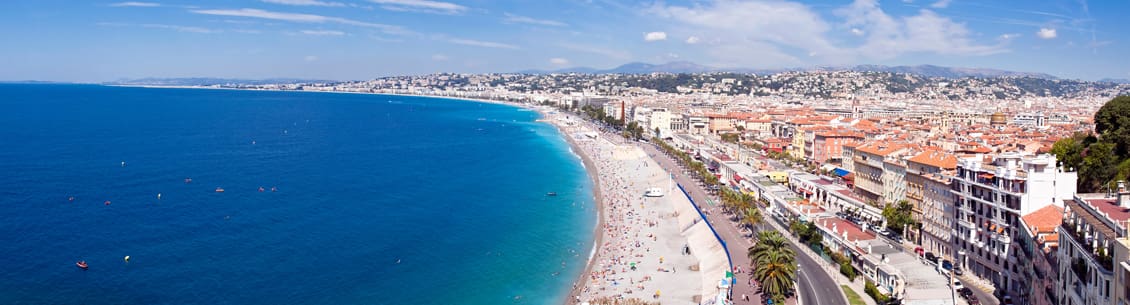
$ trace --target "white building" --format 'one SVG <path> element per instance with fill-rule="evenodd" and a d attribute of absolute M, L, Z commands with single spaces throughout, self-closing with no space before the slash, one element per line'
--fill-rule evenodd
<path fill-rule="evenodd" d="M 1056 167 L 1056 158 L 1052 155 L 1025 156 L 1014 153 L 1006 153 L 988 159 L 981 155 L 960 159 L 957 166 L 956 175 L 952 177 L 951 184 L 954 201 L 956 223 L 953 244 L 958 266 L 965 268 L 967 274 L 991 281 L 993 285 L 1007 294 L 1019 292 L 1016 273 L 1024 269 L 1019 267 L 1011 246 L 1013 240 L 1021 236 L 1019 225 L 1021 217 L 1049 205 L 1062 206 L 1064 200 L 1071 200 L 1076 189 L 1077 175 L 1073 172 L 1064 172 Z"/>

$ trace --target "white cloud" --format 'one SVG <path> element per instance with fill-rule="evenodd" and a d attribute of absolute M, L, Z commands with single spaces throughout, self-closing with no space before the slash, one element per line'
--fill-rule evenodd
<path fill-rule="evenodd" d="M 101 22 L 95 24 L 99 26 L 118 27 L 136 27 L 156 29 L 162 29 L 173 30 L 178 32 L 208 34 L 215 33 L 219 33 L 222 31 L 200 27 L 163 24 L 137 24 L 125 23 Z"/>
<path fill-rule="evenodd" d="M 491 48 L 508 49 L 521 49 L 517 46 L 503 43 L 465 39 L 454 38 L 446 40 L 451 43 L 471 46 Z"/>
<path fill-rule="evenodd" d="M 446 61 L 450 59 L 448 56 L 440 54 L 435 54 L 430 58 L 434 61 Z"/>
<path fill-rule="evenodd" d="M 158 3 L 146 2 L 120 2 L 118 3 L 114 3 L 109 5 L 109 6 L 116 7 L 158 7 L 162 5 Z"/>
<path fill-rule="evenodd" d="M 461 14 L 468 10 L 467 7 L 454 3 L 426 0 L 368 0 L 371 2 L 380 4 L 380 7 L 387 10 L 445 14 Z"/>
<path fill-rule="evenodd" d="M 537 19 L 529 17 L 514 15 L 509 13 L 505 13 L 506 19 L 505 17 L 504 22 L 509 23 L 520 23 L 537 25 L 548 26 L 552 26 L 563 27 L 568 25 L 562 22 L 551 20 Z"/>
<path fill-rule="evenodd" d="M 648 12 L 658 17 L 680 23 L 689 31 L 706 34 L 699 38 L 716 43 L 706 53 L 718 62 L 717 66 L 746 66 L 775 67 L 818 64 L 843 64 L 865 60 L 889 59 L 910 53 L 927 53 L 951 55 L 977 56 L 1007 52 L 1002 44 L 986 45 L 973 40 L 977 36 L 963 24 L 925 9 L 899 16 L 892 16 L 882 10 L 877 0 L 856 0 L 851 4 L 834 10 L 830 15 L 818 13 L 806 4 L 787 0 L 712 0 L 697 5 L 685 6 L 658 4 L 649 8 Z M 833 38 L 833 29 L 847 29 L 857 37 L 844 42 Z"/>
<path fill-rule="evenodd" d="M 308 55 L 304 57 L 304 60 L 310 62 L 315 61 L 319 59 L 317 56 L 312 55 Z"/>
<path fill-rule="evenodd" d="M 930 5 L 932 8 L 936 8 L 941 9 L 946 8 L 951 4 L 952 0 L 940 0 Z"/>
<path fill-rule="evenodd" d="M 311 14 L 291 13 L 268 11 L 257 9 L 243 8 L 245 9 L 222 9 L 200 10 L 190 10 L 194 13 L 209 15 L 243 17 L 256 18 L 304 23 L 334 23 L 373 28 L 381 29 L 384 33 L 398 35 L 404 35 L 412 33 L 398 26 L 358 21 L 339 17 L 331 17 Z"/>
<path fill-rule="evenodd" d="M 558 66 L 564 66 L 570 64 L 569 60 L 562 58 L 552 58 L 548 61 L 552 64 Z"/>
<path fill-rule="evenodd" d="M 326 2 L 315 0 L 260 0 L 263 2 L 268 3 L 285 5 L 302 6 L 314 6 L 337 7 L 342 7 L 347 6 L 343 3 L 337 2 Z"/>
<path fill-rule="evenodd" d="M 1040 28 L 1036 33 L 1036 34 L 1039 38 L 1046 39 L 1052 39 L 1057 37 L 1057 30 L 1053 28 Z"/>
<path fill-rule="evenodd" d="M 700 42 L 700 38 L 696 36 L 689 36 L 685 41 L 685 43 L 690 44 L 696 44 Z"/>
<path fill-rule="evenodd" d="M 347 33 L 341 31 L 325 30 L 303 30 L 299 32 L 306 35 L 321 36 L 342 36 Z"/>
<path fill-rule="evenodd" d="M 645 33 L 644 38 L 645 41 L 659 41 L 666 40 L 668 35 L 664 32 L 647 32 L 649 33 Z"/>

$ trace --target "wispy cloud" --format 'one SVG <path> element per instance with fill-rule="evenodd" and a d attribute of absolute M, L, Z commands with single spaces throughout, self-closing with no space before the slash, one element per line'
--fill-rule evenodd
<path fill-rule="evenodd" d="M 121 2 L 117 3 L 113 3 L 108 6 L 115 7 L 160 7 L 161 5 L 160 3 L 146 2 Z"/>
<path fill-rule="evenodd" d="M 946 8 L 950 5 L 952 0 L 940 0 L 930 5 L 933 8 L 941 9 Z"/>
<path fill-rule="evenodd" d="M 450 59 L 448 56 L 441 54 L 435 54 L 430 58 L 434 61 L 446 61 Z"/>
<path fill-rule="evenodd" d="M 336 7 L 342 7 L 347 6 L 343 3 L 337 2 L 327 2 L 315 0 L 261 0 L 262 2 L 276 4 L 298 6 L 313 6 Z"/>
<path fill-rule="evenodd" d="M 505 17 L 504 22 L 509 23 L 519 23 L 536 25 L 561 27 L 568 26 L 567 24 L 562 22 L 553 20 L 537 19 L 529 17 L 510 14 L 511 13 L 505 13 L 506 19 Z"/>
<path fill-rule="evenodd" d="M 342 36 L 347 33 L 341 31 L 325 30 L 303 30 L 299 32 L 306 35 L 321 36 Z"/>
<path fill-rule="evenodd" d="M 690 44 L 696 44 L 700 42 L 700 38 L 696 36 L 689 36 L 685 41 L 685 43 Z"/>
<path fill-rule="evenodd" d="M 420 12 L 425 13 L 448 14 L 454 15 L 466 12 L 468 8 L 458 4 L 453 3 L 427 0 L 369 0 L 369 1 L 380 5 L 381 8 L 394 11 Z"/>
<path fill-rule="evenodd" d="M 567 65 L 571 62 L 570 61 L 564 58 L 552 58 L 549 60 L 550 64 L 558 66 L 563 66 Z"/>
<path fill-rule="evenodd" d="M 668 35 L 664 32 L 647 32 L 649 33 L 645 33 L 644 38 L 645 41 L 659 41 L 666 40 Z"/>
<path fill-rule="evenodd" d="M 136 24 L 128 23 L 106 22 L 100 22 L 95 24 L 98 26 L 117 27 L 136 27 L 156 29 L 160 29 L 173 30 L 178 32 L 206 34 L 219 33 L 223 31 L 206 28 L 193 26 L 172 25 L 166 24 Z"/>
<path fill-rule="evenodd" d="M 401 35 L 412 33 L 398 26 L 366 22 L 343 18 L 301 13 L 291 13 L 268 11 L 257 9 L 243 8 L 245 9 L 222 9 L 200 10 L 192 10 L 193 13 L 211 15 L 256 18 L 293 22 L 306 23 L 334 23 L 365 27 L 375 28 L 379 29 L 388 34 Z"/>
<path fill-rule="evenodd" d="M 471 46 L 491 48 L 508 49 L 520 49 L 520 47 L 514 45 L 496 42 L 482 41 L 476 40 L 455 38 L 451 38 L 451 39 L 446 40 L 451 43 Z"/>

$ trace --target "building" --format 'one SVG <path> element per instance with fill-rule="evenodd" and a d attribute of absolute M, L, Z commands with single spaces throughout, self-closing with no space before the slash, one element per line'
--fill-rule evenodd
<path fill-rule="evenodd" d="M 651 110 L 648 116 L 648 122 L 647 126 L 648 132 L 654 132 L 658 131 L 658 136 L 663 138 L 671 135 L 673 129 L 671 117 L 671 113 L 665 108 L 656 108 Z"/>
<path fill-rule="evenodd" d="M 885 176 L 884 171 L 886 167 L 885 162 L 890 158 L 896 158 L 898 154 L 908 150 L 905 144 L 876 141 L 857 146 L 852 150 L 854 154 L 851 171 L 855 173 L 854 188 L 857 194 L 879 206 L 892 202 L 890 197 L 884 198 L 884 194 L 890 194 L 891 186 L 885 186 L 884 181 L 890 180 L 890 175 Z"/>
<path fill-rule="evenodd" d="M 1049 154 L 1032 156 L 1013 153 L 1006 153 L 991 157 L 980 155 L 959 159 L 955 176 L 951 177 L 951 191 L 954 196 L 955 216 L 956 222 L 953 243 L 957 265 L 966 270 L 966 274 L 991 282 L 1000 291 L 1007 295 L 1021 294 L 1017 276 L 1018 270 L 1013 241 L 1021 236 L 1020 217 L 1050 205 L 1062 205 L 1063 200 L 1070 200 L 1076 189 L 1077 177 L 1075 172 L 1064 172 L 1057 168 L 1055 156 Z"/>
<path fill-rule="evenodd" d="M 1017 260 L 1018 294 L 1012 296 L 1015 304 L 1048 305 L 1057 305 L 1059 299 L 1056 293 L 1056 284 L 1059 277 L 1057 253 L 1059 235 L 1056 228 L 1062 223 L 1063 208 L 1056 205 L 1050 205 L 1025 215 L 1021 218 L 1020 235 L 1014 242 Z"/>
<path fill-rule="evenodd" d="M 925 251 L 944 255 L 952 252 L 950 245 L 952 238 L 953 220 L 953 199 L 950 190 L 950 179 L 945 176 L 952 176 L 957 164 L 957 156 L 938 150 L 928 150 L 906 160 L 906 199 L 913 207 L 913 217 L 922 225 L 920 230 L 911 230 L 908 234 L 912 240 L 923 247 Z"/>
<path fill-rule="evenodd" d="M 1059 276 L 1058 294 L 1061 298 L 1057 304 L 1074 305 L 1103 304 L 1126 304 L 1127 277 L 1130 273 L 1130 267 L 1126 261 L 1127 252 L 1118 250 L 1120 241 L 1127 239 L 1127 221 L 1130 217 L 1130 191 L 1126 191 L 1125 182 L 1120 182 L 1116 196 L 1105 194 L 1078 194 L 1071 199 L 1064 201 L 1063 223 L 1058 227 L 1061 242 L 1058 252 Z"/>
<path fill-rule="evenodd" d="M 829 131 L 818 131 L 814 133 L 813 141 L 812 162 L 816 164 L 822 164 L 826 162 L 830 162 L 838 164 L 842 162 L 843 154 L 843 147 L 846 145 L 854 145 L 863 141 L 865 137 L 863 133 L 844 130 L 831 130 Z"/>

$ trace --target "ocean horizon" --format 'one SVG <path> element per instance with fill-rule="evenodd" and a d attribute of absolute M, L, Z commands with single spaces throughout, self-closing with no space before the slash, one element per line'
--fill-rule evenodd
<path fill-rule="evenodd" d="M 5 257 L 0 284 L 1 304 L 560 304 L 581 272 L 591 248 L 596 215 L 591 183 L 580 161 L 554 126 L 538 121 L 538 113 L 511 106 L 442 98 L 367 94 L 115 87 L 92 85 L 0 84 L 0 168 L 0 203 L 5 208 L 0 226 L 0 257 Z M 89 271 L 74 266 L 79 259 L 89 263 Z"/>

